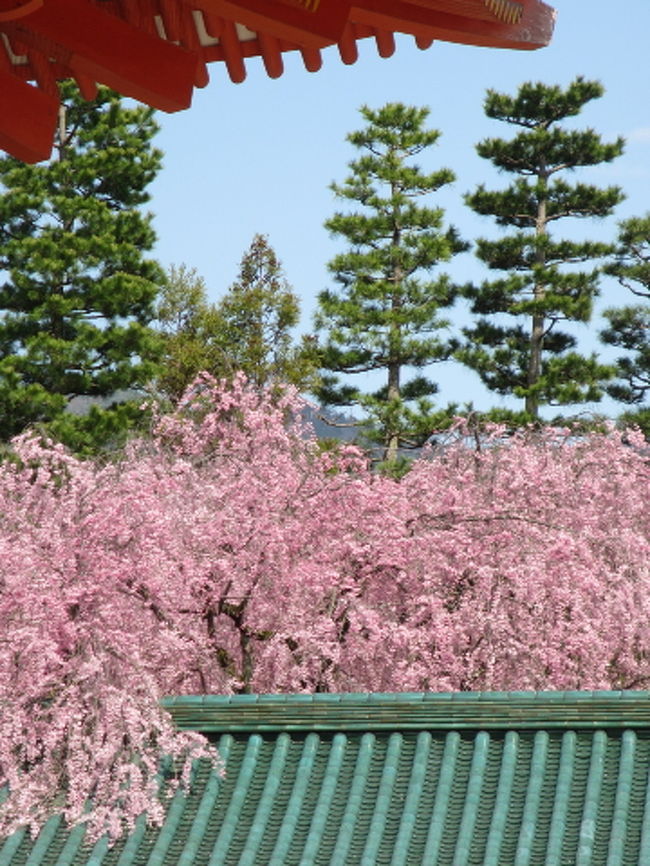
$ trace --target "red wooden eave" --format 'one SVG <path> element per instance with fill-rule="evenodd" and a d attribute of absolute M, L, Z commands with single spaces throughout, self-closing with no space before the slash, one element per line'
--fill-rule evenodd
<path fill-rule="evenodd" d="M 394 53 L 394 32 L 411 34 L 420 48 L 428 48 L 435 39 L 498 48 L 533 49 L 549 44 L 556 13 L 540 0 L 0 0 L 0 148 L 26 162 L 38 162 L 50 155 L 59 104 L 57 79 L 75 78 L 85 98 L 92 98 L 97 82 L 167 112 L 189 107 L 194 89 L 208 83 L 207 63 L 224 62 L 231 80 L 241 83 L 246 75 L 245 59 L 260 55 L 268 75 L 275 78 L 283 73 L 283 53 L 298 50 L 308 71 L 318 71 L 322 62 L 321 49 L 336 44 L 343 63 L 354 63 L 357 58 L 357 41 L 372 36 L 382 58 Z"/>

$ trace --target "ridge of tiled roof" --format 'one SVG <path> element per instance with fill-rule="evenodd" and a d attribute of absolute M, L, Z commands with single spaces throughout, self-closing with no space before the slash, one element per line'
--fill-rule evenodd
<path fill-rule="evenodd" d="M 207 761 L 197 764 L 191 791 L 173 796 L 162 828 L 151 827 L 141 817 L 133 833 L 109 849 L 105 839 L 92 846 L 85 844 L 83 828 L 67 829 L 59 816 L 53 817 L 34 840 L 24 830 L 0 843 L 0 866 L 474 866 L 650 866 L 650 692 L 608 692 L 321 695 L 243 695 L 227 697 L 175 697 L 164 701 L 179 726 L 207 729 L 224 762 L 225 774 L 221 777 Z"/>
<path fill-rule="evenodd" d="M 216 731 L 347 730 L 428 729 L 432 730 L 501 729 L 551 729 L 559 727 L 599 728 L 650 727 L 650 691 L 599 691 L 509 692 L 284 694 L 212 696 L 178 696 L 163 699 L 162 704 L 179 728 L 207 733 Z"/>

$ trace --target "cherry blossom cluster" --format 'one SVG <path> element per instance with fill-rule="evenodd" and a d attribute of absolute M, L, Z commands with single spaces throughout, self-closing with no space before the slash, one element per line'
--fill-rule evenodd
<path fill-rule="evenodd" d="M 419 458 L 401 481 L 373 473 L 354 446 L 324 451 L 304 422 L 304 406 L 293 392 L 259 392 L 240 378 L 227 385 L 204 377 L 196 381 L 175 413 L 157 418 L 151 437 L 132 442 L 118 461 L 79 461 L 60 447 L 27 435 L 13 441 L 13 457 L 0 464 L 0 782 L 9 794 L 0 809 L 0 829 L 5 833 L 23 823 L 36 828 L 55 810 L 70 823 L 87 822 L 89 835 L 118 835 L 145 810 L 153 822 L 162 817 L 161 786 L 188 783 L 192 759 L 212 753 L 201 736 L 176 731 L 158 705 L 162 695 L 193 693 L 650 688 L 650 455 L 642 438 L 631 431 L 577 436 L 568 430 L 526 431 L 508 437 L 497 428 L 475 440 L 461 422 Z M 162 755 L 169 757 L 167 772 L 161 773 Z"/>

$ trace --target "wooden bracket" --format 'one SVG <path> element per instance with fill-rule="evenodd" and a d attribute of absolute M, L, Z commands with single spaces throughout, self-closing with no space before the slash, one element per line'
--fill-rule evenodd
<path fill-rule="evenodd" d="M 264 32 L 280 40 L 285 40 L 311 48 L 320 48 L 336 43 L 339 39 L 349 18 L 351 5 L 351 0 L 320 0 L 306 7 L 300 2 L 293 3 L 288 0 L 183 0 L 187 5 L 240 23 L 257 32 Z"/>
<path fill-rule="evenodd" d="M 19 79 L 12 72 L 0 69 L 0 147 L 22 161 L 29 163 L 34 163 L 48 158 L 50 154 L 57 121 L 59 101 L 56 96 L 51 95 Z"/>
<path fill-rule="evenodd" d="M 84 0 L 45 0 L 44 4 L 30 15 L 13 22 L 12 30 L 20 37 L 23 28 L 51 42 L 64 62 L 83 74 L 124 94 L 166 111 L 176 111 L 190 106 L 199 58 L 196 54 L 165 41 L 134 26 Z"/>

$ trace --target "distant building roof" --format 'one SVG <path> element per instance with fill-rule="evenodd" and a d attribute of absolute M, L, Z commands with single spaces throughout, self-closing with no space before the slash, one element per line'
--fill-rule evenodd
<path fill-rule="evenodd" d="M 210 733 L 226 764 L 223 779 L 206 764 L 199 766 L 191 793 L 175 795 L 162 828 L 146 828 L 142 821 L 131 835 L 110 850 L 102 840 L 93 848 L 84 846 L 82 827 L 69 832 L 53 817 L 35 841 L 20 831 L 0 845 L 0 863 L 6 866 L 133 866 L 374 866 L 648 866 L 650 862 L 650 692 L 589 692 L 533 693 L 499 693 L 174 697 L 163 702 L 180 727 Z"/>
<path fill-rule="evenodd" d="M 246 77 L 245 58 L 260 56 L 270 78 L 283 73 L 283 53 L 299 51 L 308 71 L 317 71 L 322 64 L 321 49 L 336 44 L 345 64 L 357 61 L 357 40 L 373 37 L 382 58 L 394 53 L 394 32 L 412 34 L 420 48 L 427 48 L 436 39 L 495 47 L 526 49 L 542 47 L 551 40 L 555 11 L 540 0 L 127 0 L 0 0 L 0 148 L 29 163 L 47 158 L 51 150 L 59 103 L 56 79 L 75 78 L 85 98 L 93 98 L 96 82 L 168 112 L 189 107 L 194 87 L 203 87 L 210 78 L 206 63 L 223 62 L 231 79 L 237 83 Z"/>

